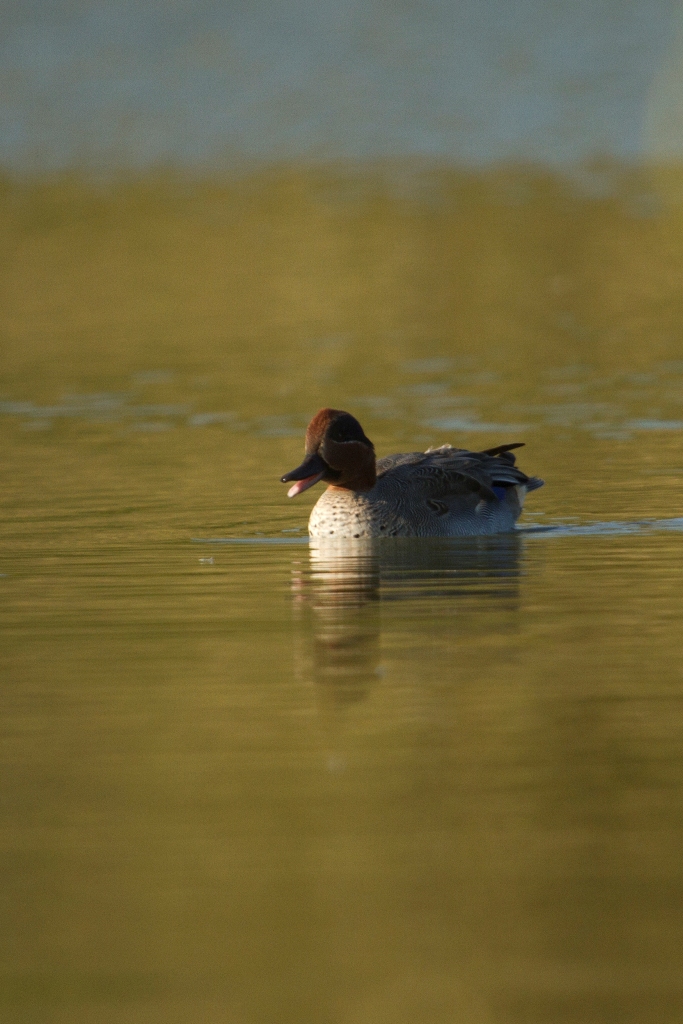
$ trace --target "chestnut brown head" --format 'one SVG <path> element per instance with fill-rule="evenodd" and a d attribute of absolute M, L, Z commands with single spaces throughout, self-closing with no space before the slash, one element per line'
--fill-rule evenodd
<path fill-rule="evenodd" d="M 333 486 L 362 491 L 370 490 L 374 486 L 376 478 L 374 445 L 366 436 L 359 422 L 350 413 L 325 407 L 313 417 L 307 428 L 305 446 L 306 458 L 298 468 L 281 477 L 282 482 L 297 481 L 287 493 L 292 498 L 321 480 Z"/>

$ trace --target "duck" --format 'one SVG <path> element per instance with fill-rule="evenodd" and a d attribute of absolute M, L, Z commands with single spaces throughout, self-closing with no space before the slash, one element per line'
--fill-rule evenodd
<path fill-rule="evenodd" d="M 543 486 L 543 479 L 528 476 L 518 468 L 512 450 L 525 446 L 520 442 L 500 445 L 476 453 L 447 444 L 421 452 L 394 454 L 376 460 L 375 449 L 358 420 L 347 411 L 323 407 L 311 419 L 305 434 L 305 457 L 301 465 L 281 477 L 282 482 L 294 482 L 286 494 L 292 499 L 322 481 L 328 485 L 311 512 L 308 528 L 310 538 L 353 539 L 387 537 L 455 537 L 497 534 L 512 531 L 521 513 L 526 494 Z"/>

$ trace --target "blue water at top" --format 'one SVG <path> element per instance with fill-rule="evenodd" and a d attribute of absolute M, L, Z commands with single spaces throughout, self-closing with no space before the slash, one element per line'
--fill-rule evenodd
<path fill-rule="evenodd" d="M 629 162 L 647 154 L 646 126 L 656 94 L 674 110 L 676 97 L 660 85 L 662 72 L 676 63 L 671 53 L 680 5 L 673 0 L 635 0 L 627 4 L 596 0 L 562 4 L 553 0 L 520 0 L 512 5 L 498 0 L 407 0 L 392 4 L 378 0 L 293 0 L 283 5 L 267 0 L 136 2 L 129 0 L 58 0 L 54 2 L 4 0 L 0 5 L 0 166 L 17 172 L 82 167 L 99 170 L 157 165 L 232 167 L 244 163 L 286 159 L 365 159 L 418 156 L 473 165 L 502 160 L 531 160 L 556 166 L 604 156 Z"/>

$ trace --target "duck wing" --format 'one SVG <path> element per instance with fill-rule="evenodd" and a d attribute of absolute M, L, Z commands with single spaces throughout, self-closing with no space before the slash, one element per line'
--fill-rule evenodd
<path fill-rule="evenodd" d="M 499 446 L 482 452 L 473 452 L 448 445 L 422 453 L 409 453 L 391 456 L 378 460 L 377 467 L 378 478 L 390 473 L 392 482 L 407 489 L 416 489 L 426 498 L 436 499 L 473 492 L 488 500 L 497 500 L 497 495 L 493 489 L 495 485 L 507 487 L 525 483 L 529 489 L 542 485 L 534 478 L 530 478 L 517 467 L 511 450 L 521 444 Z"/>

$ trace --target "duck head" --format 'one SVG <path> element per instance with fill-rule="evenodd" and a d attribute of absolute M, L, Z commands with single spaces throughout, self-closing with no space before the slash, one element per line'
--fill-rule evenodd
<path fill-rule="evenodd" d="M 306 430 L 305 449 L 306 457 L 301 465 L 281 478 L 282 482 L 296 481 L 288 492 L 288 497 L 294 497 L 321 480 L 332 486 L 358 491 L 369 491 L 376 483 L 376 470 L 374 446 L 366 436 L 359 422 L 348 412 L 327 408 L 323 408 L 313 417 Z"/>

